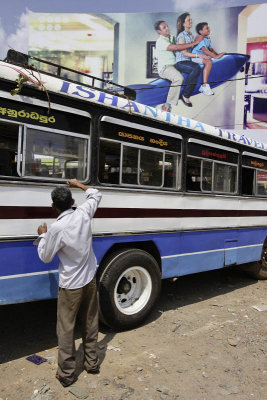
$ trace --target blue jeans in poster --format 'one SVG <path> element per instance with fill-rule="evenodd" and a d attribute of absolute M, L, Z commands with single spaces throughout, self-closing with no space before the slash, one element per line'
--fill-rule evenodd
<path fill-rule="evenodd" d="M 183 60 L 185 61 L 180 61 L 175 64 L 175 68 L 179 71 L 188 75 L 185 79 L 182 94 L 185 98 L 189 98 L 194 90 L 199 75 L 201 71 L 201 69 L 199 65 L 193 62 L 188 60 Z"/>

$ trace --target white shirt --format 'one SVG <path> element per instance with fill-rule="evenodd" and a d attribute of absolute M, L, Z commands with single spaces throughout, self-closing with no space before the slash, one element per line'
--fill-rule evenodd
<path fill-rule="evenodd" d="M 156 51 L 158 59 L 158 72 L 160 73 L 161 70 L 167 65 L 174 65 L 176 62 L 175 57 L 175 53 L 172 51 L 168 51 L 167 48 L 170 44 L 175 44 L 175 40 L 174 36 L 170 35 L 169 37 L 166 37 L 160 34 L 156 42 Z"/>
<path fill-rule="evenodd" d="M 38 246 L 38 253 L 41 260 L 46 263 L 50 263 L 57 253 L 60 260 L 59 269 L 59 287 L 70 289 L 74 289 L 82 287 L 89 283 L 93 278 L 95 274 L 97 264 L 95 255 L 92 246 L 92 238 L 91 221 L 103 195 L 97 190 L 91 188 L 86 190 L 86 202 L 84 203 L 75 210 L 69 209 L 62 212 L 46 233 L 40 235 L 37 240 Z"/>

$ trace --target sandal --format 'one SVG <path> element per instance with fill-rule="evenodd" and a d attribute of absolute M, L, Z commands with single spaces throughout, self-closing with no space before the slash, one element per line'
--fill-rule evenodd
<path fill-rule="evenodd" d="M 71 381 L 66 381 L 59 376 L 59 374 L 56 374 L 55 376 L 59 381 L 63 387 L 67 387 L 71 385 L 77 381 L 77 378 L 75 378 Z"/>

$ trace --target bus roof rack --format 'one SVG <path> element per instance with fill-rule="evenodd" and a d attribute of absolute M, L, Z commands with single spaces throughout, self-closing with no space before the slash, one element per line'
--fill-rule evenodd
<path fill-rule="evenodd" d="M 81 83 L 61 75 L 63 71 L 74 73 L 91 79 L 92 81 L 91 85 L 82 83 L 85 86 L 97 89 L 107 93 L 111 93 L 117 96 L 123 97 L 132 100 L 136 100 L 136 92 L 132 89 L 118 84 L 108 80 L 102 79 L 86 73 L 82 72 L 48 61 L 32 56 L 22 53 L 12 49 L 9 49 L 5 58 L 4 61 L 5 62 L 17 65 L 25 68 L 29 68 L 48 75 L 57 77 L 73 83 Z M 47 72 L 37 68 L 32 64 L 30 64 L 30 60 L 34 60 L 44 64 L 49 65 L 55 68 L 56 73 Z M 96 82 L 101 82 L 103 87 L 105 83 L 107 85 L 111 88 L 100 88 L 96 86 Z"/>

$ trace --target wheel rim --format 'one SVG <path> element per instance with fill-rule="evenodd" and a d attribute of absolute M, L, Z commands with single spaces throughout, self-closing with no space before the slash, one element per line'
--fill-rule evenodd
<path fill-rule="evenodd" d="M 115 286 L 114 291 L 114 299 L 116 306 L 121 313 L 128 315 L 136 314 L 144 308 L 148 302 L 151 295 L 152 289 L 152 281 L 150 275 L 145 268 L 139 266 L 135 266 L 129 268 L 122 273 L 118 279 Z"/>

